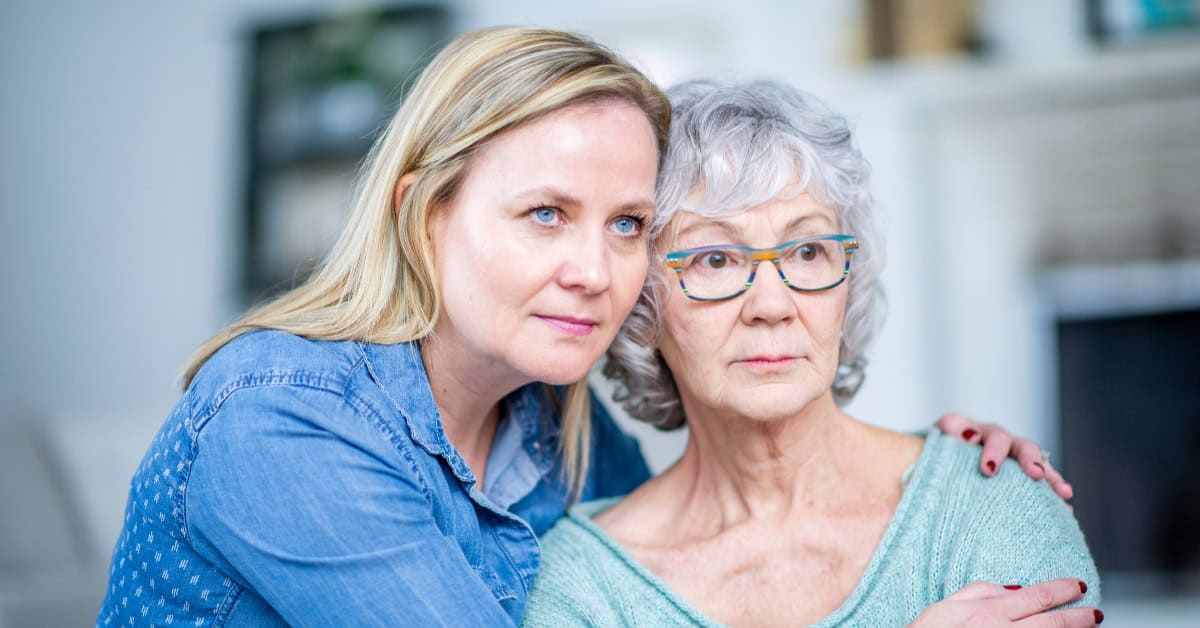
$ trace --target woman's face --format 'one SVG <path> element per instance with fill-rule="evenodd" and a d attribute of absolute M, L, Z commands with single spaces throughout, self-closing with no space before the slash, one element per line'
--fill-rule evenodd
<path fill-rule="evenodd" d="M 657 162 L 655 137 L 645 114 L 632 103 L 614 100 L 571 105 L 498 136 L 473 156 L 456 196 L 431 217 L 435 270 L 442 298 L 442 310 L 434 332 L 441 351 L 450 350 L 488 369 L 488 376 L 518 385 L 531 381 L 565 384 L 583 378 L 605 349 L 634 305 L 644 280 L 648 262 L 643 226 L 652 219 Z"/>
<path fill-rule="evenodd" d="M 800 293 L 788 287 L 767 261 L 762 263 L 751 287 L 739 296 L 726 301 L 698 302 L 685 297 L 672 273 L 668 278 L 663 301 L 663 336 L 659 348 L 674 377 L 689 416 L 699 410 L 726 416 L 730 414 L 765 421 L 791 416 L 830 391 L 836 370 L 848 283 L 820 292 Z M 731 217 L 711 219 L 680 210 L 669 227 L 667 252 L 717 244 L 730 244 L 764 248 L 810 236 L 839 233 L 836 213 L 806 193 L 793 198 L 773 200 Z"/>

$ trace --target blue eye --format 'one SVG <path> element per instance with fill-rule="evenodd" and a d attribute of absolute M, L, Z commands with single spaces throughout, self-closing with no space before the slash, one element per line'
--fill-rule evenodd
<path fill-rule="evenodd" d="M 623 217 L 616 220 L 613 224 L 613 226 L 617 233 L 624 235 L 633 235 L 637 233 L 640 225 L 635 219 L 627 217 Z"/>
<path fill-rule="evenodd" d="M 533 210 L 532 215 L 535 221 L 540 224 L 549 226 L 555 224 L 558 218 L 558 212 L 554 209 L 542 207 Z"/>

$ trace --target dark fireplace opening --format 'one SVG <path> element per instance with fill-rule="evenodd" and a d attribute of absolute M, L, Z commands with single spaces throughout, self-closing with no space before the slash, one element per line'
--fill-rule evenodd
<path fill-rule="evenodd" d="M 1057 324 L 1060 442 L 1061 452 L 1055 461 L 1075 487 L 1074 509 L 1105 583 L 1105 594 L 1200 594 L 1200 309 L 1137 315 L 1060 319 Z"/>

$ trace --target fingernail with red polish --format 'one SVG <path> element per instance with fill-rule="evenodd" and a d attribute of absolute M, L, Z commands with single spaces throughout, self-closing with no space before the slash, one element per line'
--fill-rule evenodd
<path fill-rule="evenodd" d="M 1022 589 L 1022 586 L 1017 584 L 1012 584 L 1008 585 L 1003 585 L 1003 588 L 1007 590 L 1013 591 Z"/>
<path fill-rule="evenodd" d="M 996 470 L 996 462 L 990 460 L 986 462 L 986 466 L 989 472 L 994 473 Z"/>
<path fill-rule="evenodd" d="M 1079 588 L 1080 586 L 1081 593 L 1085 594 L 1088 590 L 1087 584 L 1082 581 L 1079 582 Z"/>
<path fill-rule="evenodd" d="M 1104 619 L 1104 615 L 1102 611 L 1095 609 L 1094 612 L 1094 618 L 1097 625 L 1102 623 Z"/>
<path fill-rule="evenodd" d="M 962 438 L 969 441 L 974 438 L 978 433 L 975 429 L 968 428 L 962 432 Z"/>

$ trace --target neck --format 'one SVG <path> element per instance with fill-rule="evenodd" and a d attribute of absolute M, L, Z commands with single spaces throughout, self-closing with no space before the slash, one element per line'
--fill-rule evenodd
<path fill-rule="evenodd" d="M 458 344 L 433 335 L 420 342 L 422 358 L 447 438 L 465 460 L 481 486 L 484 480 L 487 461 L 500 416 L 499 403 L 507 395 L 525 383 L 507 368 L 498 368 L 487 359 L 464 351 Z"/>
<path fill-rule="evenodd" d="M 832 506 L 853 496 L 843 489 L 850 470 L 845 454 L 850 450 L 848 434 L 859 425 L 840 410 L 827 394 L 794 416 L 765 421 L 688 408 L 689 441 L 681 460 L 667 472 L 684 500 L 681 506 L 693 514 L 700 529 L 695 531 L 703 536 L 717 533 L 728 527 L 752 520 L 780 521 L 813 509 Z"/>

